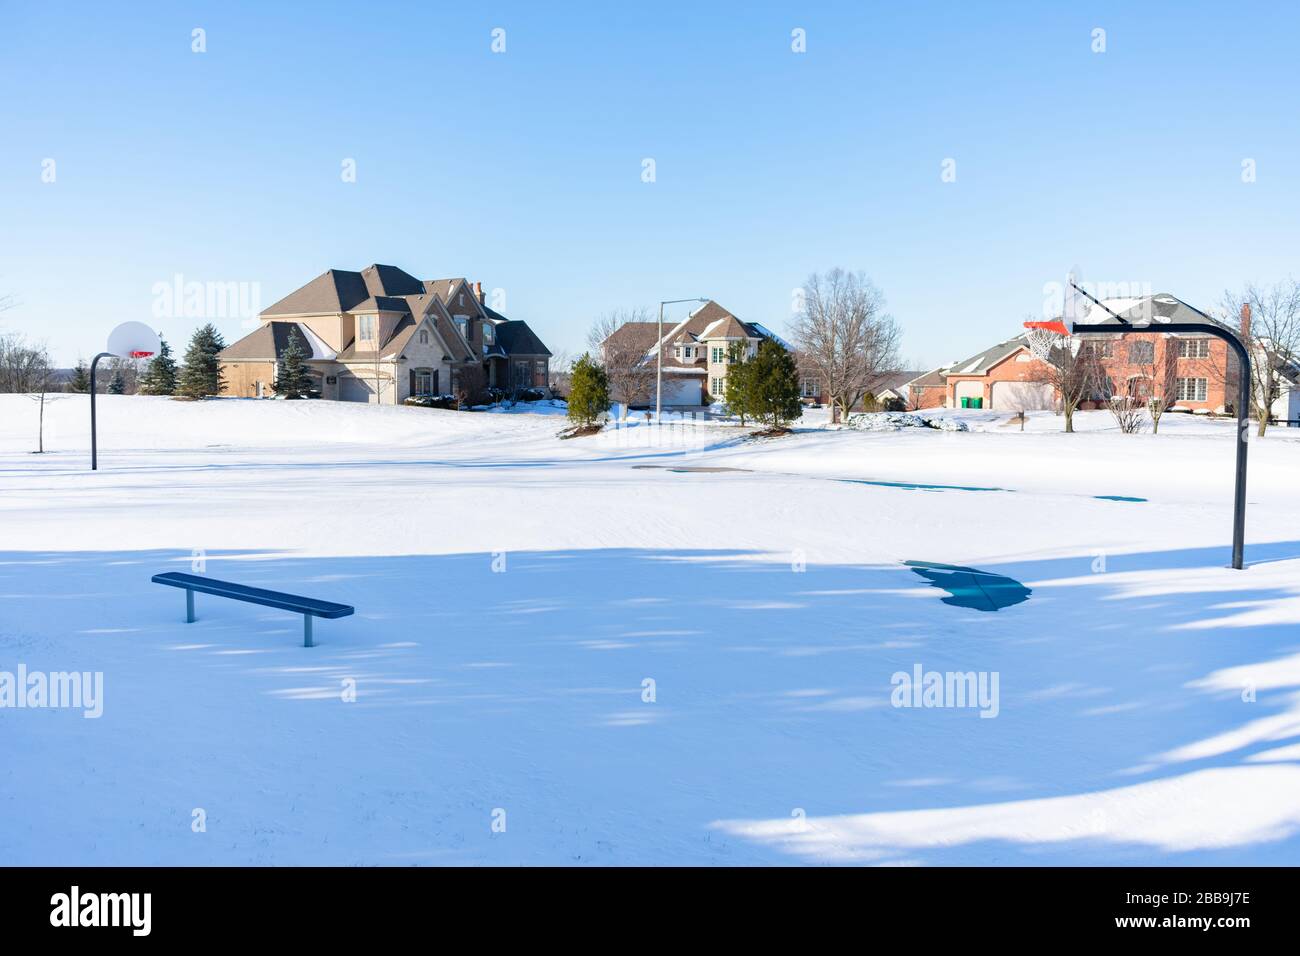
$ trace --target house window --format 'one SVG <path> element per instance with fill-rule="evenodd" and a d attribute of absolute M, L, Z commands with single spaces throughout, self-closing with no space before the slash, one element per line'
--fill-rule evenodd
<path fill-rule="evenodd" d="M 427 330 L 421 330 L 419 334 L 419 343 L 422 345 L 427 345 L 429 342 L 428 334 Z"/>
<path fill-rule="evenodd" d="M 469 321 L 467 316 L 459 315 L 454 317 L 454 322 L 457 329 L 464 338 L 468 342 L 470 338 Z"/>
<path fill-rule="evenodd" d="M 517 387 L 526 387 L 530 384 L 529 379 L 530 363 L 526 361 L 522 361 L 514 363 L 513 370 L 514 385 Z"/>
<path fill-rule="evenodd" d="M 489 323 L 483 323 L 483 332 L 484 342 L 489 345 L 494 343 L 495 339 L 494 334 L 494 326 Z"/>
<path fill-rule="evenodd" d="M 368 342 L 373 340 L 375 336 L 374 316 L 359 316 L 359 323 L 358 340 Z"/>
<path fill-rule="evenodd" d="M 683 357 L 683 349 L 679 346 L 674 349 L 674 354 L 675 358 L 680 359 Z"/>
<path fill-rule="evenodd" d="M 1196 358 L 1203 359 L 1208 357 L 1209 353 L 1209 340 L 1204 338 L 1181 339 L 1179 355 L 1183 358 Z"/>
<path fill-rule="evenodd" d="M 458 304 L 462 306 L 464 305 L 464 294 L 461 292 L 458 296 Z"/>
<path fill-rule="evenodd" d="M 1176 383 L 1176 393 L 1178 401 L 1207 402 L 1207 390 L 1208 382 L 1206 378 L 1177 378 Z"/>
<path fill-rule="evenodd" d="M 1128 359 L 1130 364 L 1150 364 L 1154 363 L 1155 343 L 1151 341 L 1135 341 L 1128 344 Z"/>
<path fill-rule="evenodd" d="M 718 347 L 713 347 L 711 351 L 711 361 L 715 364 L 721 364 L 725 362 L 726 358 L 726 352 L 724 348 Z"/>
<path fill-rule="evenodd" d="M 430 396 L 434 394 L 434 375 L 433 370 L 417 370 L 415 376 L 415 394 L 418 396 Z"/>
<path fill-rule="evenodd" d="M 1085 343 L 1084 347 L 1088 349 L 1090 354 L 1095 358 L 1100 359 L 1108 359 L 1113 357 L 1113 343 L 1105 340 L 1095 340 L 1090 342 Z"/>
<path fill-rule="evenodd" d="M 546 381 L 546 360 L 537 360 L 534 364 L 534 378 L 535 382 L 544 384 Z"/>
<path fill-rule="evenodd" d="M 817 389 L 816 382 L 811 379 L 804 379 L 802 383 L 802 396 L 808 398 L 814 398 L 817 394 Z"/>
<path fill-rule="evenodd" d="M 694 351 L 693 347 L 684 347 L 684 357 L 687 359 L 691 359 L 694 355 Z"/>
<path fill-rule="evenodd" d="M 718 396 L 723 395 L 725 387 L 725 378 L 716 377 L 712 379 L 712 386 L 711 391 L 713 395 Z"/>

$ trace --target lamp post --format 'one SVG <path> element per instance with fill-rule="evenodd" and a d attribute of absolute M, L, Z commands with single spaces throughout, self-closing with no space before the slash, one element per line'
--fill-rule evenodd
<path fill-rule="evenodd" d="M 663 334 L 663 314 L 664 306 L 668 304 L 676 304 L 686 302 L 694 302 L 707 303 L 709 299 L 698 297 L 673 300 L 664 300 L 659 303 L 658 324 L 658 334 L 656 350 L 657 359 L 656 376 L 656 388 L 655 421 L 657 426 L 660 422 L 661 411 Z"/>

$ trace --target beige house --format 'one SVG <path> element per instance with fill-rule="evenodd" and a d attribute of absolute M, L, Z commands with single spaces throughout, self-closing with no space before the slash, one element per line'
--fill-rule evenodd
<path fill-rule="evenodd" d="M 550 352 L 524 321 L 511 321 L 486 306 L 480 283 L 470 284 L 464 279 L 419 280 L 395 266 L 373 264 L 360 272 L 331 269 L 260 313 L 261 327 L 224 349 L 219 355 L 225 379 L 224 395 L 247 397 L 273 396 L 276 365 L 294 330 L 308 355 L 307 364 L 322 399 L 397 404 L 410 397 L 454 394 L 463 377 L 472 373 L 483 386 L 507 390 L 546 386 Z"/>
<path fill-rule="evenodd" d="M 734 347 L 743 358 L 755 354 L 761 341 L 770 339 L 787 348 L 785 343 L 760 324 L 743 322 L 713 300 L 709 300 L 685 319 L 666 331 L 662 340 L 658 339 L 658 323 L 642 322 L 628 323 L 616 330 L 603 345 L 607 354 L 613 349 L 625 350 L 629 342 L 642 354 L 641 362 L 651 368 L 656 367 L 659 350 L 663 350 L 662 404 L 666 407 L 699 407 L 724 399 L 726 378 Z"/>

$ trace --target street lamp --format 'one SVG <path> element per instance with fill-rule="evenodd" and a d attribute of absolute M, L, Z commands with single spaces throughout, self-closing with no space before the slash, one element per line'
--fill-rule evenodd
<path fill-rule="evenodd" d="M 698 297 L 673 300 L 664 300 L 659 303 L 658 324 L 656 384 L 655 424 L 660 424 L 661 404 L 663 337 L 663 310 L 665 305 L 692 302 L 708 303 L 709 299 Z"/>
<path fill-rule="evenodd" d="M 108 337 L 107 350 L 95 355 L 90 366 L 90 397 L 92 470 L 97 470 L 96 389 L 96 369 L 100 358 L 114 357 L 140 359 L 152 356 L 158 352 L 160 347 L 159 336 L 145 324 L 137 321 L 128 321 L 117 326 Z"/>

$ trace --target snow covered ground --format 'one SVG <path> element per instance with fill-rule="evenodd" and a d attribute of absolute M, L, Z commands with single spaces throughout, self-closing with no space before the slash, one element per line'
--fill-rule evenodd
<path fill-rule="evenodd" d="M 1051 414 L 1032 415 L 1024 432 L 989 411 L 964 413 L 975 432 L 827 430 L 811 417 L 795 435 L 755 441 L 727 422 L 636 423 L 589 438 L 560 441 L 555 414 L 486 414 L 326 403 L 100 398 L 100 472 L 88 472 L 88 399 L 69 395 L 46 406 L 46 455 L 35 456 L 35 403 L 0 395 L 0 672 L 103 672 L 103 716 L 86 720 L 78 709 L 0 709 L 0 864 L 273 864 L 1300 863 L 1300 431 L 1276 430 L 1251 444 L 1247 571 L 1228 570 L 1233 425 L 1169 415 L 1159 435 L 1119 435 L 1106 413 L 1082 413 L 1074 436 Z M 199 595 L 197 623 L 185 625 L 181 593 L 149 583 L 154 572 L 198 568 L 215 577 L 351 603 L 355 617 L 316 623 L 317 648 L 303 649 L 299 617 Z M 894 676 L 917 668 L 998 676 L 996 717 L 971 707 L 894 707 Z M 903 561 L 971 566 L 1025 583 L 1031 598 L 993 613 L 955 606 Z"/>

